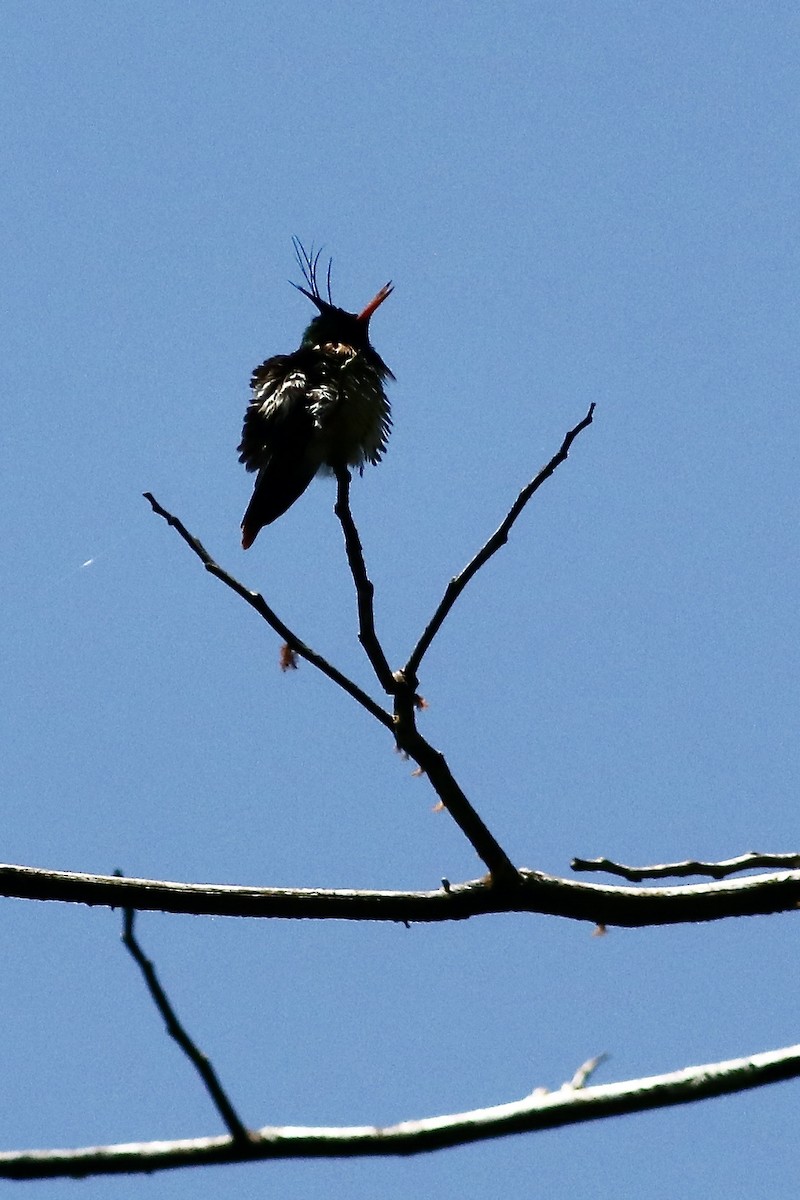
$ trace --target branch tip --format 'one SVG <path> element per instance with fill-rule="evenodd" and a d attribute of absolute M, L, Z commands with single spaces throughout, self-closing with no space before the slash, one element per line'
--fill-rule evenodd
<path fill-rule="evenodd" d="M 502 522 L 460 574 L 451 579 L 435 612 L 411 654 L 404 670 L 409 675 L 415 677 L 423 658 L 457 600 L 473 577 L 506 542 L 511 529 L 528 502 L 543 484 L 567 458 L 573 443 L 580 433 L 592 423 L 595 405 L 592 401 L 584 418 L 566 434 L 559 450 L 529 483 L 520 492 Z"/>

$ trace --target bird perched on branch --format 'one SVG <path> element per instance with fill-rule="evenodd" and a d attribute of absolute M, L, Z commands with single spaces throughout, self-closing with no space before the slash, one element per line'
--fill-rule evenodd
<path fill-rule="evenodd" d="M 273 356 L 254 370 L 251 382 L 253 394 L 245 416 L 239 453 L 246 470 L 258 472 L 253 495 L 242 522 L 242 548 L 249 549 L 260 530 L 277 519 L 299 498 L 319 471 L 327 472 L 379 462 L 385 450 L 391 426 L 390 406 L 384 391 L 384 382 L 395 377 L 369 342 L 369 320 L 393 289 L 388 282 L 361 312 L 354 314 L 333 305 L 330 286 L 331 262 L 327 267 L 326 284 L 327 300 L 322 297 L 318 277 L 320 251 L 308 253 L 297 239 L 293 239 L 297 260 L 306 285 L 294 284 L 319 310 L 307 328 L 298 349 L 293 354 Z"/>

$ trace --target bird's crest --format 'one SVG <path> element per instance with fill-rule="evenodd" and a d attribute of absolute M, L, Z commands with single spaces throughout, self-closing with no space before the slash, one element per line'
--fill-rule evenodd
<path fill-rule="evenodd" d="M 325 281 L 327 300 L 322 296 L 318 275 L 323 246 L 315 252 L 313 242 L 308 252 L 295 235 L 292 239 L 296 259 L 307 287 L 290 281 L 292 285 L 314 303 L 321 313 L 335 309 L 340 312 L 332 302 L 331 283 L 332 258 L 329 258 L 325 275 Z M 360 313 L 350 314 L 366 328 L 373 313 L 393 291 L 393 285 L 389 281 Z"/>
<path fill-rule="evenodd" d="M 298 238 L 295 235 L 292 239 L 296 260 L 308 288 L 290 281 L 294 287 L 302 293 L 322 311 L 326 307 L 333 307 L 331 288 L 331 280 L 332 258 L 329 258 L 326 274 L 326 280 L 327 302 L 323 297 L 320 290 L 318 276 L 319 263 L 324 247 L 320 247 L 315 254 L 313 242 L 308 252 Z"/>

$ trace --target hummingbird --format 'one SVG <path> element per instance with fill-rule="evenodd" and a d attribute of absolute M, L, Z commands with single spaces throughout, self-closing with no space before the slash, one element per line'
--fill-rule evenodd
<path fill-rule="evenodd" d="M 319 311 L 304 332 L 299 348 L 291 354 L 272 356 L 254 370 L 251 381 L 252 396 L 245 415 L 238 458 L 249 472 L 258 471 L 253 495 L 242 520 L 242 547 L 248 550 L 261 529 L 283 515 L 304 492 L 317 472 L 332 474 L 338 470 L 379 463 L 385 450 L 391 426 L 390 406 L 384 390 L 385 380 L 395 378 L 369 341 L 369 319 L 394 289 L 389 281 L 357 315 L 333 305 L 330 284 L 332 260 L 327 264 L 326 299 L 322 295 L 318 276 L 321 251 L 308 251 L 294 238 L 295 255 L 306 286 L 292 283 Z"/>

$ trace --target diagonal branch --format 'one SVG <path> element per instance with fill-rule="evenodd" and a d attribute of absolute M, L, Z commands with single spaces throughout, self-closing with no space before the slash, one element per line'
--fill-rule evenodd
<path fill-rule="evenodd" d="M 367 573 L 361 542 L 351 511 L 349 497 L 351 476 L 347 468 L 340 468 L 335 471 L 337 483 L 337 498 L 334 510 L 343 530 L 347 558 L 356 592 L 359 627 L 359 640 L 381 685 L 388 694 L 393 694 L 395 689 L 393 675 L 375 630 L 374 613 L 374 587 Z"/>
<path fill-rule="evenodd" d="M 290 629 L 286 626 L 269 606 L 261 594 L 251 591 L 217 564 L 199 540 L 190 533 L 179 519 L 162 507 L 150 492 L 146 492 L 143 497 L 148 500 L 154 512 L 176 530 L 182 539 L 200 560 L 208 572 L 218 579 L 248 603 L 297 655 L 307 661 L 353 698 L 368 712 L 387 728 L 393 729 L 392 717 L 353 681 L 307 645 Z"/>
<path fill-rule="evenodd" d="M 403 673 L 399 671 L 396 677 L 395 708 L 395 734 L 397 746 L 417 763 L 428 778 L 442 804 L 470 842 L 477 854 L 488 867 L 493 883 L 513 886 L 519 883 L 520 876 L 513 863 L 470 802 L 453 775 L 443 754 L 430 744 L 419 731 L 416 724 L 416 699 L 414 686 L 407 682 Z"/>
<path fill-rule="evenodd" d="M 158 980 L 153 963 L 144 954 L 134 934 L 135 910 L 128 908 L 123 912 L 123 942 L 142 972 L 149 993 L 166 1024 L 167 1031 L 195 1067 L 234 1143 L 250 1143 L 252 1136 L 240 1119 L 221 1084 L 211 1063 L 190 1037 L 179 1020 L 167 996 Z"/>
<path fill-rule="evenodd" d="M 551 1093 L 539 1088 L 524 1099 L 471 1111 L 404 1121 L 391 1126 L 320 1127 L 270 1126 L 253 1131 L 250 1143 L 237 1142 L 228 1136 L 98 1146 L 66 1150 L 12 1151 L 0 1153 L 0 1178 L 29 1179 L 148 1173 L 172 1168 L 278 1159 L 408 1156 L 523 1133 L 531 1133 L 606 1118 L 684 1104 L 761 1087 L 800 1076 L 800 1044 L 746 1057 L 693 1066 L 669 1073 L 603 1085 L 565 1086 Z"/>
<path fill-rule="evenodd" d="M 519 494 L 502 523 L 459 575 L 451 579 L 432 618 L 412 652 L 403 672 L 411 679 L 415 679 L 422 660 L 456 601 L 477 572 L 506 543 L 510 530 L 533 495 L 567 457 L 573 443 L 580 433 L 592 423 L 595 404 L 592 402 L 586 415 L 578 425 L 568 432 L 558 452 L 549 462 Z"/>
<path fill-rule="evenodd" d="M 800 869 L 800 853 L 771 853 L 749 852 L 729 859 L 718 861 L 686 860 L 678 862 L 639 867 L 617 863 L 604 857 L 593 859 L 574 858 L 570 865 L 574 871 L 601 872 L 612 874 L 633 882 L 638 882 L 648 879 L 705 875 L 715 879 L 723 879 L 737 872 L 761 868 L 772 869 Z"/>

